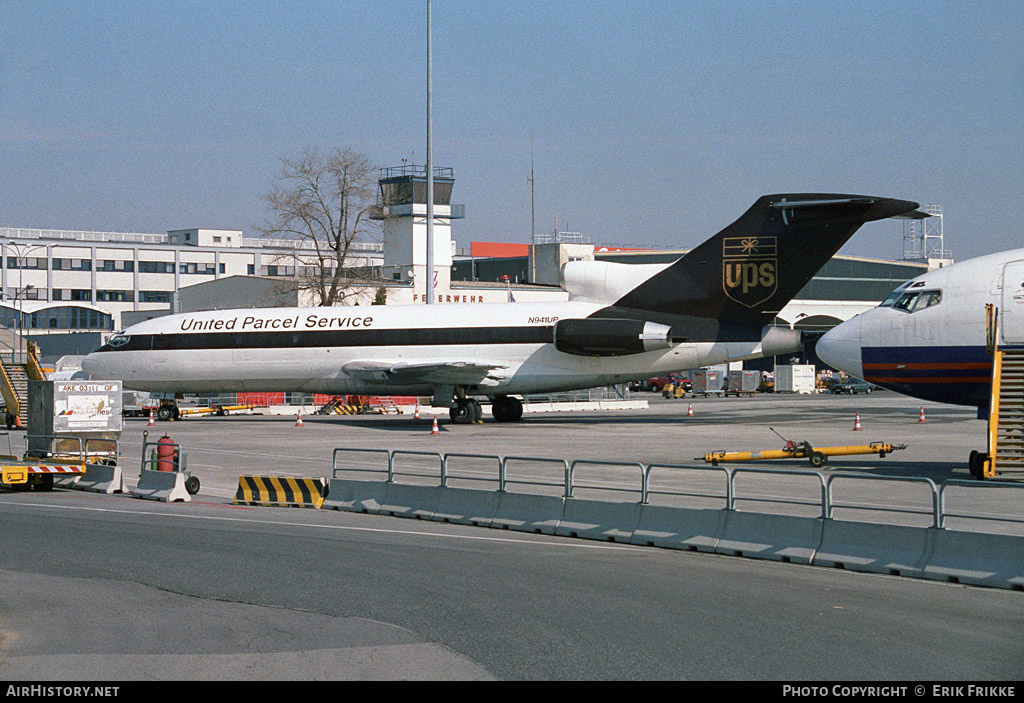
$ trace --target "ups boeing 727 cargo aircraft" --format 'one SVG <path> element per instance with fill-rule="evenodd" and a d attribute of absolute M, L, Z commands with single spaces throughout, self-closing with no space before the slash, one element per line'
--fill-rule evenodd
<path fill-rule="evenodd" d="M 886 198 L 830 194 L 783 194 L 763 196 L 735 222 L 670 265 L 631 265 L 600 262 L 570 262 L 562 271 L 568 302 L 217 310 L 160 317 L 115 333 L 104 346 L 84 359 L 83 368 L 97 378 L 121 379 L 127 388 L 167 393 L 290 391 L 331 394 L 430 395 L 434 406 L 449 407 L 453 422 L 468 423 L 480 418 L 479 396 L 490 397 L 496 421 L 518 421 L 523 410 L 517 395 L 581 389 L 726 362 L 794 352 L 801 348 L 800 332 L 771 326 L 777 313 L 864 223 L 885 218 L 918 216 L 916 203 Z"/>

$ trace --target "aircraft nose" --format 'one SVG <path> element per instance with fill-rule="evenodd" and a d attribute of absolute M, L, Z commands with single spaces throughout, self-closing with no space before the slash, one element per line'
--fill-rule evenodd
<path fill-rule="evenodd" d="M 98 379 L 107 378 L 109 370 L 103 362 L 103 354 L 94 352 L 87 355 L 82 359 L 81 366 L 83 370 L 89 373 L 91 378 Z"/>
<path fill-rule="evenodd" d="M 862 320 L 860 314 L 832 329 L 819 339 L 816 346 L 816 352 L 819 358 L 827 364 L 852 376 L 863 379 L 861 328 Z"/>

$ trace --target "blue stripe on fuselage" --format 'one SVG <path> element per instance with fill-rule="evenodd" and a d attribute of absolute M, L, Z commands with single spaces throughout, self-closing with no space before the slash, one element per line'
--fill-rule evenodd
<path fill-rule="evenodd" d="M 991 371 L 992 357 L 983 346 L 905 346 L 901 347 L 863 347 L 862 353 L 865 381 L 920 399 L 951 404 L 988 407 L 991 386 Z"/>

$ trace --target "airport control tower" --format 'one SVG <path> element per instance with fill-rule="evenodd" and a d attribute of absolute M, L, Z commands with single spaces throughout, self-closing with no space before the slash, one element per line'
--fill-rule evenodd
<path fill-rule="evenodd" d="M 415 291 L 413 302 L 423 302 L 426 293 L 427 239 L 427 176 L 426 167 L 421 165 L 405 165 L 381 169 L 379 176 L 379 212 L 384 236 L 383 251 L 384 275 L 387 279 L 414 283 Z M 464 218 L 465 205 L 451 205 L 451 193 L 455 178 L 453 168 L 434 168 L 433 176 L 434 192 L 433 254 L 435 278 L 434 295 L 449 293 L 454 244 L 451 233 L 451 220 Z"/>

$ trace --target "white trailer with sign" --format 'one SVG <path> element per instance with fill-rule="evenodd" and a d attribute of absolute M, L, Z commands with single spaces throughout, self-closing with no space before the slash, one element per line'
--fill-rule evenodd
<path fill-rule="evenodd" d="M 121 424 L 121 381 L 102 382 L 59 380 L 55 381 L 30 381 L 28 387 L 28 428 L 24 456 L 20 461 L 12 454 L 2 457 L 2 483 L 15 490 L 51 490 L 56 480 L 79 481 L 88 475 L 91 465 L 117 472 L 117 486 L 111 479 L 103 482 L 110 488 L 104 492 L 115 492 L 122 489 L 117 461 Z"/>
<path fill-rule="evenodd" d="M 807 394 L 816 392 L 815 365 L 780 365 L 776 367 L 774 392 L 787 392 Z"/>
<path fill-rule="evenodd" d="M 123 427 L 122 412 L 123 394 L 121 381 L 64 380 L 31 382 L 29 388 L 28 450 L 33 452 L 48 451 L 52 453 L 72 450 L 74 439 L 81 439 L 88 459 L 117 464 L 117 446 Z"/>

